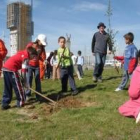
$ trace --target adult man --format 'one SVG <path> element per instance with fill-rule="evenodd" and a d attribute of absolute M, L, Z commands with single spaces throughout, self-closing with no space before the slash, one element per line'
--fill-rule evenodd
<path fill-rule="evenodd" d="M 95 57 L 95 67 L 93 75 L 93 81 L 95 82 L 100 81 L 98 82 L 102 82 L 102 75 L 105 62 L 106 58 L 107 51 L 107 47 L 109 44 L 109 54 L 111 54 L 112 49 L 112 45 L 109 35 L 105 30 L 106 27 L 104 23 L 100 22 L 102 23 L 99 23 L 97 27 L 100 30 L 94 34 L 92 41 L 92 52 Z"/>

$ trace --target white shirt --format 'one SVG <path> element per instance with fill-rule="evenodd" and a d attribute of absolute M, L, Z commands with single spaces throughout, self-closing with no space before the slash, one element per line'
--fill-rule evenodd
<path fill-rule="evenodd" d="M 58 55 L 56 55 L 56 59 L 55 60 L 53 55 L 52 59 L 51 57 L 50 64 L 53 66 L 58 64 Z"/>
<path fill-rule="evenodd" d="M 84 57 L 82 56 L 78 56 L 77 59 L 77 65 L 83 65 L 84 63 Z"/>

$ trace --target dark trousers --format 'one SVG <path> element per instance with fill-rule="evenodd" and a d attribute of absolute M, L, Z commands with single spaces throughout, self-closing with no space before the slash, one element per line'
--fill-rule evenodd
<path fill-rule="evenodd" d="M 98 78 L 101 78 L 102 76 L 103 71 L 106 58 L 106 55 L 104 54 L 99 53 L 95 53 L 95 67 L 93 75 L 94 76 Z"/>
<path fill-rule="evenodd" d="M 25 94 L 25 92 L 19 76 L 19 73 L 17 72 L 11 72 L 5 71 L 3 72 L 4 80 L 4 89 L 2 101 L 2 105 L 5 106 L 9 105 L 11 103 L 12 97 L 12 89 L 14 89 L 16 95 L 17 101 L 17 106 L 19 107 L 23 106 L 26 99 Z"/>
<path fill-rule="evenodd" d="M 69 66 L 66 68 L 61 67 L 60 70 L 60 74 L 62 87 L 62 91 L 65 92 L 67 91 L 67 86 L 69 80 L 70 89 L 71 88 L 74 92 L 76 90 L 75 79 L 74 81 L 73 70 L 73 66 Z"/>
<path fill-rule="evenodd" d="M 130 80 L 132 75 L 128 74 L 128 71 L 124 71 L 123 76 L 121 83 L 118 88 L 121 88 L 119 89 L 123 90 L 127 84 L 129 80 L 129 78 Z"/>
<path fill-rule="evenodd" d="M 45 72 L 45 78 L 51 79 L 49 78 L 51 78 L 52 70 L 52 66 L 48 65 L 47 64 L 47 68 Z"/>
<path fill-rule="evenodd" d="M 83 69 L 82 65 L 78 65 L 77 67 L 80 75 L 82 78 L 84 76 Z"/>
<path fill-rule="evenodd" d="M 33 74 L 35 77 L 35 90 L 39 92 L 41 92 L 41 86 L 40 75 L 40 71 L 39 67 L 36 67 L 28 66 L 28 71 L 26 77 L 27 75 L 27 85 L 28 83 L 29 87 L 32 87 Z M 27 96 L 31 96 L 31 90 L 27 89 L 29 90 L 26 90 L 26 94 Z M 41 96 L 37 95 L 36 94 L 36 98 L 39 98 Z"/>

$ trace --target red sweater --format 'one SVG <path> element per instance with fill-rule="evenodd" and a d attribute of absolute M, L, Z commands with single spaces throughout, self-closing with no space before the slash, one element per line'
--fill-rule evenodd
<path fill-rule="evenodd" d="M 25 49 L 24 51 L 20 51 L 16 54 L 8 59 L 5 63 L 3 67 L 4 68 L 5 68 L 11 71 L 16 72 L 21 69 L 22 69 L 22 64 L 25 60 L 26 59 L 30 58 L 29 57 L 29 55 L 27 51 Z M 23 70 L 24 72 L 24 69 Z"/>

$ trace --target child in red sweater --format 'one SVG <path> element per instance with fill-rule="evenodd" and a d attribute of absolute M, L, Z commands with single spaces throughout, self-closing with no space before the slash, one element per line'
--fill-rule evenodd
<path fill-rule="evenodd" d="M 37 56 L 37 52 L 31 45 L 27 50 L 21 51 L 20 51 L 16 54 L 8 59 L 5 63 L 2 69 L 3 70 L 4 82 L 4 89 L 2 101 L 2 109 L 9 109 L 10 107 L 10 105 L 9 105 L 12 99 L 12 87 L 14 90 L 16 95 L 17 101 L 17 107 L 22 107 L 24 105 L 25 99 L 25 92 L 23 88 L 23 83 L 22 83 L 18 72 L 21 68 L 22 70 L 22 74 L 24 74 L 24 80 L 25 84 L 24 84 L 26 87 L 26 70 L 28 62 L 28 60 L 33 59 Z"/>

